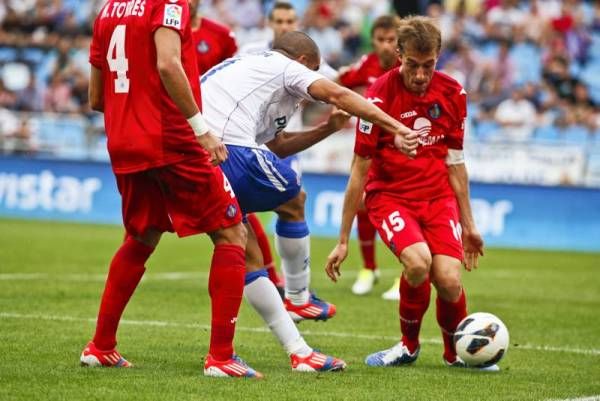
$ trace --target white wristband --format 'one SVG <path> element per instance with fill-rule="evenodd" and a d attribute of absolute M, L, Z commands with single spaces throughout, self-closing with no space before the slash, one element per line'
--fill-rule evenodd
<path fill-rule="evenodd" d="M 198 112 L 197 114 L 188 119 L 187 120 L 189 124 L 192 128 L 194 132 L 196 137 L 199 137 L 205 134 L 209 131 L 209 128 L 204 120 L 203 116 L 202 116 L 201 112 Z"/>

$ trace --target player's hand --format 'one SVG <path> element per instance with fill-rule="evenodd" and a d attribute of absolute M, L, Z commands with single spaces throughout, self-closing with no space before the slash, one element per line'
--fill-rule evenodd
<path fill-rule="evenodd" d="M 402 124 L 400 124 L 395 131 L 394 142 L 395 147 L 403 153 L 410 157 L 415 157 L 417 153 L 419 134 L 407 127 Z"/>
<path fill-rule="evenodd" d="M 463 231 L 462 237 L 464 252 L 464 265 L 467 271 L 471 271 L 473 269 L 478 267 L 478 257 L 484 255 L 483 250 L 484 246 L 484 242 L 480 233 L 476 230 L 469 231 Z"/>
<path fill-rule="evenodd" d="M 211 164 L 215 167 L 227 159 L 228 155 L 228 151 L 225 145 L 219 140 L 209 132 L 199 137 L 197 137 L 200 144 L 209 154 Z"/>
<path fill-rule="evenodd" d="M 340 271 L 341 263 L 346 259 L 348 252 L 347 244 L 338 243 L 332 252 L 329 254 L 325 270 L 328 276 L 333 282 L 337 282 L 337 278 L 341 275 Z"/>
<path fill-rule="evenodd" d="M 336 132 L 345 127 L 351 117 L 351 115 L 343 110 L 334 107 L 331 113 L 328 118 L 327 125 L 332 132 Z"/>

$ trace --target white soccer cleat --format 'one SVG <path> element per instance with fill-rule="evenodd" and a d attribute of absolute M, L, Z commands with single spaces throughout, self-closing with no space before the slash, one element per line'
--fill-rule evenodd
<path fill-rule="evenodd" d="M 380 276 L 380 273 L 378 269 L 372 270 L 364 268 L 359 271 L 359 272 L 356 280 L 352 287 L 352 292 L 356 295 L 365 295 L 371 292 L 375 283 L 376 284 Z"/>
<path fill-rule="evenodd" d="M 400 299 L 400 278 L 396 278 L 392 286 L 392 287 L 382 294 L 382 298 L 385 300 L 395 301 L 399 301 Z"/>

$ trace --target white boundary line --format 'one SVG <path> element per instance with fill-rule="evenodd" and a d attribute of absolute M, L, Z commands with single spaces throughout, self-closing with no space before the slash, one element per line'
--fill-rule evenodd
<path fill-rule="evenodd" d="M 600 395 L 595 395 L 591 396 L 578 398 L 558 399 L 548 399 L 544 401 L 600 401 Z"/>
<path fill-rule="evenodd" d="M 85 318 L 70 316 L 47 315 L 35 314 L 25 314 L 6 312 L 0 312 L 0 319 L 44 320 L 49 321 L 82 322 L 95 323 L 96 318 Z M 148 320 L 133 320 L 123 319 L 120 323 L 125 325 L 140 326 L 169 327 L 210 330 L 210 325 L 191 323 Z M 525 344 L 520 345 L 511 349 L 517 349 L 550 352 L 558 352 L 594 356 L 600 356 L 600 349 L 587 349 L 567 347 L 557 347 L 541 345 Z M 371 340 L 384 340 L 397 341 L 399 337 L 356 333 L 302 330 L 301 330 L 302 335 L 326 336 L 330 337 L 347 338 Z M 268 329 L 264 327 L 251 327 L 237 326 L 236 330 L 242 332 L 269 333 Z M 436 339 L 422 339 L 421 343 L 440 344 L 442 340 Z M 593 399 L 575 399 L 578 401 L 600 401 L 600 399 Z"/>
<path fill-rule="evenodd" d="M 7 274 L 0 274 L 0 282 L 5 281 L 58 281 L 81 282 L 105 282 L 107 274 L 79 273 L 73 273 L 56 275 L 45 273 L 9 273 Z M 208 272 L 166 272 L 164 273 L 150 273 L 143 276 L 143 281 L 177 281 L 203 279 L 208 277 Z"/>

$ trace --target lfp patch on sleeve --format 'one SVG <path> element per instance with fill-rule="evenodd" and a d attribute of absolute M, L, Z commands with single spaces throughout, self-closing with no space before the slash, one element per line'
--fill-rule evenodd
<path fill-rule="evenodd" d="M 370 134 L 372 132 L 373 124 L 374 123 L 361 119 L 359 119 L 359 132 L 366 134 Z"/>
<path fill-rule="evenodd" d="M 182 21 L 182 17 L 183 11 L 181 6 L 174 4 L 165 5 L 163 25 L 164 26 L 172 27 L 177 29 L 181 29 Z"/>

